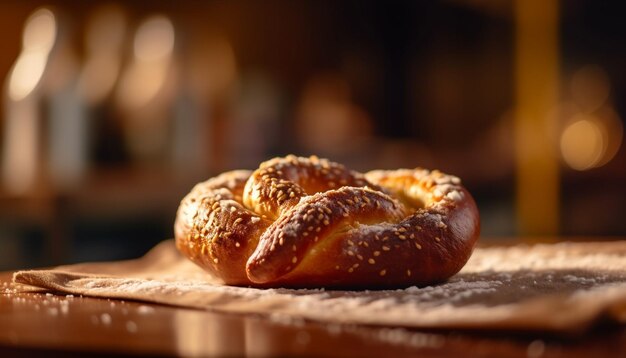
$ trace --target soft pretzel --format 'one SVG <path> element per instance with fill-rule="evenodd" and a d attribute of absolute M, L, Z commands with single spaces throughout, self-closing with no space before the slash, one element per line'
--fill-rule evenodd
<path fill-rule="evenodd" d="M 226 284 L 267 287 L 389 288 L 431 284 L 444 281 L 459 271 L 469 259 L 480 230 L 478 212 L 473 199 L 457 177 L 423 169 L 404 169 L 388 171 L 373 171 L 362 174 L 324 159 L 287 156 L 266 161 L 255 171 L 238 171 L 228 172 L 197 185 L 181 202 L 175 224 L 176 245 L 183 254 Z"/>

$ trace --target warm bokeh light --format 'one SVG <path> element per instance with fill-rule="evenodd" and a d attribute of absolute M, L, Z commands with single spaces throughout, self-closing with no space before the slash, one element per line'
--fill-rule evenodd
<path fill-rule="evenodd" d="M 550 129 L 555 126 L 549 114 L 558 102 L 560 64 L 559 51 L 559 2 L 554 0 L 546 1 L 531 1 L 517 0 L 514 7 L 516 26 L 515 61 L 515 81 L 516 111 L 514 125 L 516 164 L 516 199 L 518 232 L 526 234 L 554 234 L 558 232 L 559 222 L 559 185 L 560 175 L 557 157 L 554 152 L 554 143 L 550 138 Z"/>
<path fill-rule="evenodd" d="M 34 51 L 49 52 L 53 46 L 57 33 L 56 19 L 53 13 L 48 9 L 42 8 L 37 10 L 26 20 L 23 35 L 23 49 L 27 51 Z"/>
<path fill-rule="evenodd" d="M 235 53 L 231 43 L 227 38 L 217 35 L 208 35 L 203 37 L 201 41 L 197 41 L 196 45 L 189 48 L 189 57 L 186 66 L 186 80 L 192 91 L 203 100 L 207 98 L 216 100 L 230 93 L 238 79 L 238 73 Z"/>
<path fill-rule="evenodd" d="M 618 115 L 613 109 L 613 102 L 610 97 L 611 87 L 609 76 L 603 68 L 597 65 L 585 65 L 572 74 L 570 88 L 573 104 L 570 108 L 569 120 L 561 135 L 560 142 L 561 154 L 566 164 L 576 170 L 586 170 L 602 166 L 609 162 L 618 152 L 622 142 L 623 130 L 622 122 Z"/>
<path fill-rule="evenodd" d="M 170 55 L 173 51 L 175 38 L 174 32 L 174 28 L 170 20 L 164 16 L 156 15 L 144 21 L 137 30 L 134 42 L 134 54 L 137 59 L 141 61 L 158 61 Z"/>
<path fill-rule="evenodd" d="M 605 138 L 603 134 L 603 130 L 596 121 L 590 118 L 581 118 L 576 120 L 572 123 L 563 131 L 560 142 L 561 152 L 566 163 L 575 170 L 586 170 L 595 166 L 602 157 Z"/>
<path fill-rule="evenodd" d="M 9 82 L 9 96 L 11 100 L 16 101 L 21 100 L 30 94 L 36 87 L 40 81 L 47 63 L 47 55 L 39 52 L 23 52 L 18 58 L 12 70 Z"/>
<path fill-rule="evenodd" d="M 11 117 L 5 124 L 5 131 L 3 147 L 2 179 L 2 183 L 6 191 L 16 195 L 21 195 L 27 193 L 35 184 L 37 172 L 37 159 L 40 146 L 38 135 L 38 126 L 36 108 L 31 104 L 19 103 L 8 111 Z"/>
<path fill-rule="evenodd" d="M 610 108 L 604 108 L 596 112 L 596 116 L 601 126 L 606 137 L 604 144 L 603 156 L 595 166 L 598 167 L 606 164 L 613 159 L 618 152 L 621 146 L 623 138 L 623 128 L 622 121 L 615 111 Z"/>
<path fill-rule="evenodd" d="M 42 8 L 34 12 L 27 20 L 24 28 L 22 53 L 19 56 L 12 69 L 9 77 L 8 94 L 10 99 L 14 101 L 20 101 L 30 94 L 38 85 L 42 77 L 48 60 L 48 56 L 55 42 L 57 30 L 56 21 L 53 13 L 49 9 Z"/>
<path fill-rule="evenodd" d="M 121 81 L 120 88 L 117 98 L 122 107 L 130 109 L 143 107 L 156 97 L 164 86 L 168 74 L 170 62 L 172 58 L 175 38 L 174 28 L 170 20 L 163 16 L 157 15 L 145 20 L 137 29 L 134 39 L 134 58 Z"/>
<path fill-rule="evenodd" d="M 87 51 L 87 56 L 79 82 L 79 89 L 87 101 L 93 104 L 101 102 L 110 94 L 118 80 L 122 64 L 123 46 L 127 30 L 127 21 L 126 16 L 122 8 L 116 5 L 106 5 L 95 10 L 93 14 L 88 21 L 85 36 L 85 47 Z"/>
<path fill-rule="evenodd" d="M 298 107 L 296 124 L 299 141 L 306 150 L 317 153 L 328 153 L 328 155 L 336 155 L 353 150 L 371 135 L 371 120 L 365 111 L 352 101 L 350 88 L 347 82 L 339 76 L 326 74 L 313 77 L 305 87 Z"/>

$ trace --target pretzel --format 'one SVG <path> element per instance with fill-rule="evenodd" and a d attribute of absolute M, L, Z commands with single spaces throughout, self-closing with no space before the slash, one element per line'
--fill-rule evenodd
<path fill-rule="evenodd" d="M 459 271 L 469 259 L 480 230 L 478 212 L 473 199 L 457 177 L 423 169 L 377 170 L 364 174 L 347 169 L 343 165 L 313 156 L 309 158 L 288 156 L 263 162 L 258 170 L 228 172 L 197 185 L 182 201 L 177 214 L 175 232 L 177 248 L 187 257 L 226 284 L 263 287 L 391 288 L 428 285 L 444 281 Z"/>

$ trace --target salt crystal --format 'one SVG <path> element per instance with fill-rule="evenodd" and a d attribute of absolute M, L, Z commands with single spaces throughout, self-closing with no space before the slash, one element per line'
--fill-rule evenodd
<path fill-rule="evenodd" d="M 462 195 L 459 191 L 453 190 L 455 191 L 451 191 L 445 196 L 448 198 L 455 201 L 461 201 L 462 199 Z"/>

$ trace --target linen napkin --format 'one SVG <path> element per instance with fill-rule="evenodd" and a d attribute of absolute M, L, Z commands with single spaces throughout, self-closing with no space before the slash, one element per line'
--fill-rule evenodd
<path fill-rule="evenodd" d="M 339 291 L 319 289 L 262 289 L 226 286 L 210 276 L 178 253 L 172 239 L 156 246 L 141 259 L 104 263 L 88 263 L 58 267 L 51 270 L 18 271 L 14 275 L 14 282 L 45 289 L 58 293 L 150 302 L 213 311 L 261 314 L 281 319 L 303 319 L 331 323 L 423 328 L 534 331 L 561 333 L 583 332 L 602 319 L 626 324 L 626 241 L 608 242 L 544 244 L 478 248 L 462 271 L 447 282 L 439 285 L 392 290 Z"/>

